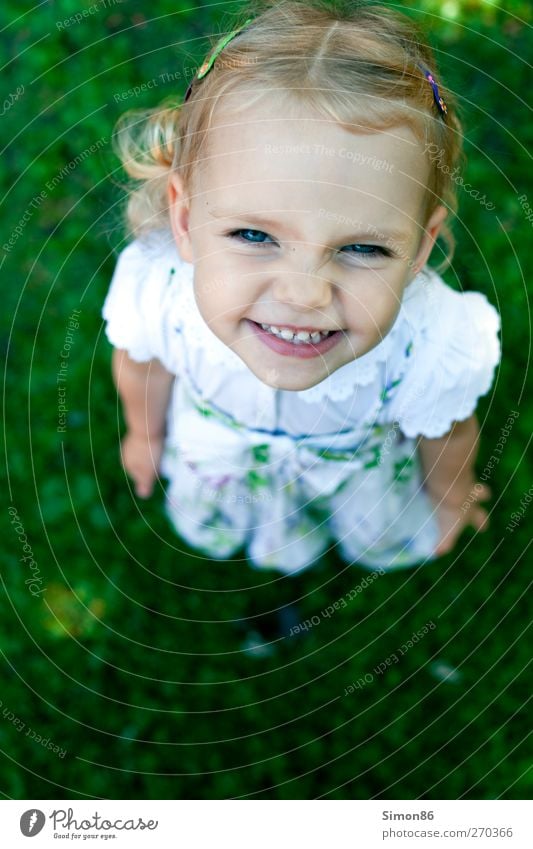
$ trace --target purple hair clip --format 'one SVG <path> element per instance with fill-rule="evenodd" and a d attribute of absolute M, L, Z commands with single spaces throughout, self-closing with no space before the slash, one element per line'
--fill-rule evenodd
<path fill-rule="evenodd" d="M 438 87 L 431 72 L 426 68 L 420 64 L 418 66 L 422 71 L 429 82 L 432 88 L 435 102 L 442 116 L 444 116 L 447 114 L 448 110 L 446 105 L 440 94 Z"/>

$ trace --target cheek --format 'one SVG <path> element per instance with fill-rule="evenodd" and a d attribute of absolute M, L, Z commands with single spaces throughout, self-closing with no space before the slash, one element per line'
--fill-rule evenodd
<path fill-rule="evenodd" d="M 227 325 L 239 321 L 248 313 L 253 302 L 248 291 L 248 287 L 236 284 L 235 279 L 224 270 L 217 268 L 209 275 L 199 275 L 195 280 L 195 295 L 198 307 L 204 319 L 209 321 L 211 326 L 218 326 Z"/>
<path fill-rule="evenodd" d="M 205 305 L 207 309 L 221 313 L 229 318 L 240 318 L 243 311 L 250 308 L 261 296 L 264 288 L 268 286 L 268 279 L 264 280 L 258 271 L 256 263 L 250 263 L 244 258 L 225 257 L 221 254 L 195 266 L 195 289 L 197 301 Z"/>
<path fill-rule="evenodd" d="M 400 297 L 392 287 L 388 287 L 381 280 L 378 285 L 372 285 L 359 288 L 355 293 L 345 301 L 345 315 L 351 329 L 374 344 L 379 343 L 387 334 L 391 328 L 399 312 L 401 304 Z"/>

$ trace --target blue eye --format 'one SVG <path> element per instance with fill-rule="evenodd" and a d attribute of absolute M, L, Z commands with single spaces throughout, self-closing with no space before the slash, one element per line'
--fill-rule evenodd
<path fill-rule="evenodd" d="M 386 256 L 388 257 L 392 255 L 387 249 L 379 246 L 363 244 L 353 244 L 345 247 L 344 250 L 353 255 L 367 256 L 371 257 Z M 355 248 L 355 251 L 348 250 L 346 249 Z"/>
<path fill-rule="evenodd" d="M 262 231 L 251 229 L 241 229 L 233 231 L 228 235 L 232 238 L 235 238 L 251 244 L 265 244 L 265 239 L 269 239 L 268 235 Z M 252 238 L 247 237 L 248 234 L 253 234 Z"/>

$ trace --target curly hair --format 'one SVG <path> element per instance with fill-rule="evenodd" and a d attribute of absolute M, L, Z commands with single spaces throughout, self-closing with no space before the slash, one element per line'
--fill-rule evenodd
<path fill-rule="evenodd" d="M 453 94 L 442 83 L 434 56 L 422 30 L 406 15 L 366 0 L 250 0 L 229 27 L 236 30 L 250 17 L 253 21 L 223 49 L 206 78 L 193 81 L 191 96 L 186 102 L 167 101 L 151 110 L 130 110 L 118 120 L 113 144 L 132 183 L 128 187 L 126 218 L 129 231 L 137 236 L 149 230 L 169 227 L 168 186 L 170 172 L 178 170 L 186 187 L 191 187 L 195 167 L 204 155 L 213 112 L 221 96 L 239 92 L 240 109 L 246 110 L 268 90 L 286 91 L 352 133 L 377 132 L 406 124 L 423 144 L 430 167 L 424 214 L 426 220 L 440 203 L 449 209 L 448 220 L 457 212 L 456 185 L 451 175 L 462 157 L 462 131 Z M 433 91 L 420 66 L 431 69 L 448 109 L 444 117 L 435 105 Z M 449 222 L 440 231 L 446 249 L 439 270 L 451 264 L 455 243 Z M 439 157 L 427 156 L 427 150 L 439 150 Z"/>

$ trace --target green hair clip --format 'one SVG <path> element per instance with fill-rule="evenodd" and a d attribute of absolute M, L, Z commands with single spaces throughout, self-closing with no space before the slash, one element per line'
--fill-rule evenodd
<path fill-rule="evenodd" d="M 228 34 L 218 41 L 210 55 L 204 61 L 188 87 L 184 100 L 185 103 L 191 94 L 193 82 L 197 80 L 200 81 L 207 75 L 212 68 L 216 60 L 225 47 L 251 23 L 253 19 L 249 18 L 244 22 L 242 26 Z"/>

